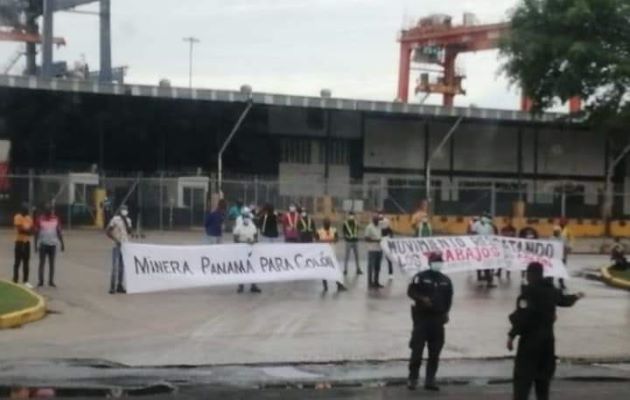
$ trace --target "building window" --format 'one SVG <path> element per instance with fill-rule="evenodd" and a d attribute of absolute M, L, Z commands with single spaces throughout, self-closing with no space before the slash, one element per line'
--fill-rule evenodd
<path fill-rule="evenodd" d="M 348 141 L 342 140 L 332 140 L 330 144 L 329 163 L 331 165 L 349 165 L 349 148 Z M 319 148 L 319 155 L 318 160 L 320 164 L 326 164 L 326 141 L 321 141 Z"/>
<path fill-rule="evenodd" d="M 311 141 L 307 139 L 283 139 L 281 142 L 281 161 L 286 163 L 311 164 Z"/>

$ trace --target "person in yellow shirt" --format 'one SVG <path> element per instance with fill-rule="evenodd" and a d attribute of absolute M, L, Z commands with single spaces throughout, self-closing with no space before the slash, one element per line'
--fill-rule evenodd
<path fill-rule="evenodd" d="M 13 282 L 18 283 L 19 279 L 20 264 L 22 266 L 23 276 L 23 282 L 25 286 L 30 287 L 29 278 L 29 265 L 31 249 L 30 248 L 30 241 L 33 231 L 33 221 L 29 213 L 29 207 L 25 202 L 21 207 L 19 212 L 14 216 L 13 223 L 16 232 L 15 247 L 15 255 L 13 273 Z"/>
<path fill-rule="evenodd" d="M 334 245 L 338 240 L 338 234 L 336 228 L 331 226 L 331 222 L 329 218 L 325 218 L 323 222 L 323 226 L 316 231 L 316 235 L 318 242 L 331 243 L 329 244 Z M 345 286 L 340 282 L 336 282 L 337 286 L 337 289 L 339 292 L 347 290 Z M 324 292 L 328 291 L 328 284 L 326 280 L 323 280 L 323 288 Z"/>
<path fill-rule="evenodd" d="M 561 218 L 559 222 L 560 232 L 560 236 L 562 239 L 564 246 L 564 259 L 563 261 L 566 267 L 568 255 L 571 253 L 573 247 L 574 241 L 574 236 L 571 230 L 568 225 L 568 222 L 566 218 Z"/>

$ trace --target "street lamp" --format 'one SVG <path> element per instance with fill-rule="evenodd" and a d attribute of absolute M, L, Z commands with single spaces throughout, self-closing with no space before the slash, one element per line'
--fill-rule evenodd
<path fill-rule="evenodd" d="M 189 43 L 189 88 L 193 89 L 192 88 L 192 78 L 193 56 L 193 46 L 201 41 L 199 39 L 192 36 L 189 37 L 182 38 L 184 39 L 182 40 Z"/>

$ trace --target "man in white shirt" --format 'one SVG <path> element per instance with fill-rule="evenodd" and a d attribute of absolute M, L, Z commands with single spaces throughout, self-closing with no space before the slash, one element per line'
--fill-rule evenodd
<path fill-rule="evenodd" d="M 132 222 L 128 215 L 128 209 L 126 205 L 122 205 L 119 210 L 118 214 L 110 220 L 105 234 L 114 242 L 114 246 L 112 250 L 112 265 L 109 294 L 120 293 L 125 293 L 124 282 L 124 266 L 121 251 L 121 244 L 129 241 L 129 237 L 132 229 Z"/>
<path fill-rule="evenodd" d="M 235 243 L 244 243 L 252 245 L 258 241 L 258 230 L 253 221 L 253 216 L 248 212 L 242 214 L 241 220 L 236 225 L 233 231 Z M 261 293 L 260 288 L 256 284 L 252 284 L 250 290 L 253 293 Z M 237 292 L 241 294 L 244 290 L 244 284 L 239 284 Z"/>
<path fill-rule="evenodd" d="M 476 222 L 473 226 L 473 235 L 488 236 L 493 235 L 496 233 L 491 217 L 489 213 L 484 213 L 480 220 Z M 477 270 L 477 280 L 479 281 L 486 280 L 488 288 L 493 288 L 497 286 L 494 283 L 494 271 L 490 269 L 482 270 Z"/>
<path fill-rule="evenodd" d="M 377 289 L 385 287 L 379 283 L 380 267 L 383 253 L 380 246 L 380 242 L 382 237 L 382 231 L 380 225 L 380 219 L 378 215 L 374 215 L 371 223 L 365 228 L 365 241 L 367 242 L 368 254 L 368 289 Z"/>

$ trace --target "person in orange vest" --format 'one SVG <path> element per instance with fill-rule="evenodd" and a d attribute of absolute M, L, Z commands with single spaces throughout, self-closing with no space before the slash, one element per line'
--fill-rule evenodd
<path fill-rule="evenodd" d="M 318 230 L 316 235 L 319 242 L 328 243 L 334 245 L 338 240 L 338 234 L 336 228 L 331 226 L 331 222 L 329 218 L 325 218 L 323 222 L 323 226 Z M 345 286 L 341 282 L 336 282 L 337 286 L 337 291 L 341 292 L 347 290 Z M 326 280 L 323 280 L 323 288 L 324 292 L 328 291 L 328 284 Z"/>

